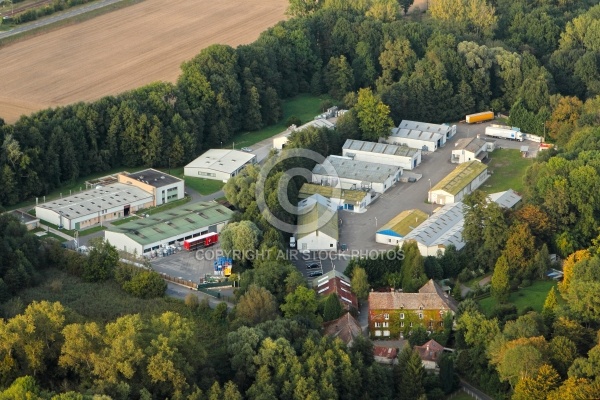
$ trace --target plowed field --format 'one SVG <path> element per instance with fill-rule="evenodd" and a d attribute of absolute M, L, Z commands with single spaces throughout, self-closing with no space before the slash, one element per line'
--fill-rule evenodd
<path fill-rule="evenodd" d="M 156 81 L 176 81 L 181 63 L 192 58 L 203 48 L 216 43 L 235 46 L 253 42 L 262 31 L 283 19 L 288 0 L 146 0 L 141 3 L 109 13 L 75 25 L 69 26 L 21 41 L 0 49 L 0 117 L 12 123 L 21 115 L 45 108 L 98 99 L 107 95 L 112 95 Z"/>

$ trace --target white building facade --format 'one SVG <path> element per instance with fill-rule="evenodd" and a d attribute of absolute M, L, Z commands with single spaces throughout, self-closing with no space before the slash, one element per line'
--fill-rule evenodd
<path fill-rule="evenodd" d="M 225 182 L 231 178 L 239 174 L 243 168 L 247 165 L 256 163 L 256 155 L 236 150 L 226 149 L 211 149 L 206 152 L 194 160 L 184 167 L 184 176 L 217 180 Z"/>
<path fill-rule="evenodd" d="M 183 180 L 168 174 L 152 169 L 148 169 L 134 173 L 123 173 L 118 175 L 118 182 L 123 184 L 135 186 L 145 191 L 153 194 L 154 200 L 154 206 L 156 206 L 180 199 L 183 199 L 185 195 Z"/>
<path fill-rule="evenodd" d="M 411 170 L 417 167 L 421 162 L 421 150 L 413 148 L 391 144 L 369 142 L 357 140 L 347 139 L 343 147 L 343 156 L 352 158 L 357 161 L 363 161 L 396 166 L 407 170 Z"/>
<path fill-rule="evenodd" d="M 297 225 L 298 232 L 296 233 L 298 250 L 303 251 L 336 251 L 338 247 L 339 232 L 337 207 L 330 200 L 322 196 L 316 194 L 299 202 L 298 207 L 299 211 Z"/>
<path fill-rule="evenodd" d="M 466 195 L 471 193 L 482 185 L 489 176 L 486 165 L 478 161 L 468 161 L 457 166 L 456 169 L 444 178 L 431 189 L 428 194 L 428 200 L 432 203 L 445 205 L 462 201 Z"/>
<path fill-rule="evenodd" d="M 476 137 L 474 138 L 466 138 L 457 140 L 455 148 L 452 150 L 451 161 L 453 163 L 464 163 L 470 161 L 482 161 L 487 158 L 489 152 L 493 151 L 495 146 L 495 142 L 489 142 Z"/>
<path fill-rule="evenodd" d="M 338 187 L 342 189 L 372 191 L 379 193 L 383 193 L 395 184 L 403 173 L 400 167 L 354 160 L 348 157 L 338 156 L 329 156 L 323 164 L 317 164 L 312 171 L 312 183 L 325 186 Z"/>

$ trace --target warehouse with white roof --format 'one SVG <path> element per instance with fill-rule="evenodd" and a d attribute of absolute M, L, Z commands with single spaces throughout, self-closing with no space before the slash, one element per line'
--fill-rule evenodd
<path fill-rule="evenodd" d="M 256 163 L 256 156 L 255 154 L 229 149 L 210 149 L 199 157 L 194 160 L 184 167 L 184 176 L 218 180 L 225 182 L 229 179 L 239 174 L 246 165 Z"/>
<path fill-rule="evenodd" d="M 402 174 L 402 170 L 400 167 L 362 161 L 357 161 L 348 157 L 338 156 L 329 156 L 324 164 L 317 164 L 312 171 L 312 183 L 325 186 L 338 187 L 342 189 L 373 191 L 379 193 L 383 193 L 397 182 Z"/>
<path fill-rule="evenodd" d="M 384 138 L 388 143 L 402 145 L 412 148 L 419 149 L 426 151 L 434 151 L 441 147 L 445 146 L 446 140 L 452 138 L 456 133 L 456 125 L 441 125 L 415 121 L 403 120 L 398 126 L 392 129 L 391 134 L 388 138 Z"/>
<path fill-rule="evenodd" d="M 147 192 L 135 186 L 122 183 L 114 183 L 106 186 L 99 186 L 94 189 L 82 192 L 63 198 L 41 204 L 35 207 L 36 217 L 66 229 L 78 230 L 87 228 L 97 224 L 127 216 L 140 209 L 151 207 L 155 204 L 155 199 L 152 193 Z"/>
<path fill-rule="evenodd" d="M 343 147 L 343 156 L 349 157 L 355 160 L 379 163 L 397 166 L 407 170 L 411 170 L 417 167 L 421 162 L 421 150 L 408 147 L 391 144 L 379 143 L 347 139 Z"/>

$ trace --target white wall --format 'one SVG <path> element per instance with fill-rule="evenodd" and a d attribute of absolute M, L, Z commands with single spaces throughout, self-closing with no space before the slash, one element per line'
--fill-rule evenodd
<path fill-rule="evenodd" d="M 401 246 L 403 242 L 403 238 L 400 237 L 387 235 L 379 233 L 376 233 L 376 237 L 375 241 L 378 243 L 394 246 Z"/>
<path fill-rule="evenodd" d="M 417 160 L 417 167 L 421 162 L 421 153 L 419 150 L 413 157 L 399 156 L 388 154 L 383 154 L 350 149 L 343 149 L 343 156 L 348 156 L 348 153 L 354 154 L 353 160 L 363 161 L 396 166 L 409 170 L 413 170 L 414 160 Z"/>
<path fill-rule="evenodd" d="M 324 250 L 337 250 L 337 240 L 326 235 L 321 232 L 316 231 L 301 238 L 297 240 L 297 250 L 309 250 L 313 251 Z"/>
<path fill-rule="evenodd" d="M 116 246 L 117 250 L 121 250 L 126 251 L 133 254 L 135 250 L 138 256 L 143 256 L 143 246 L 131 238 L 126 235 L 122 233 L 108 231 L 104 231 L 104 237 L 111 245 Z"/>
<path fill-rule="evenodd" d="M 273 147 L 278 150 L 282 150 L 284 145 L 286 145 L 289 140 L 290 139 L 286 136 L 282 136 L 284 137 L 278 137 L 273 139 Z"/>
<path fill-rule="evenodd" d="M 169 185 L 157 188 L 156 189 L 156 205 L 160 205 L 169 202 L 174 201 L 178 199 L 182 199 L 184 196 L 184 181 L 180 181 Z M 177 197 L 168 200 L 168 196 L 173 195 L 171 194 L 176 194 Z M 173 188 L 177 189 L 170 192 L 168 190 Z M 164 202 L 163 199 L 163 191 L 164 193 Z"/>
<path fill-rule="evenodd" d="M 231 177 L 230 174 L 206 168 L 188 167 L 184 167 L 184 175 L 190 177 L 194 177 L 208 179 L 223 181 L 227 181 Z"/>
<path fill-rule="evenodd" d="M 435 151 L 437 148 L 437 142 L 433 142 L 429 141 L 419 140 L 408 138 L 404 138 L 389 136 L 386 141 L 391 144 L 404 145 L 408 146 L 408 147 L 417 149 L 422 150 L 424 146 L 427 148 L 427 151 Z"/>

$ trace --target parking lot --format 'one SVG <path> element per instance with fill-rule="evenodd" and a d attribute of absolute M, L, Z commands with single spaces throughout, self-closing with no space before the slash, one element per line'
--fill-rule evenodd
<path fill-rule="evenodd" d="M 335 266 L 336 270 L 343 272 L 347 266 L 352 254 L 373 255 L 377 251 L 393 250 L 393 246 L 386 245 L 375 242 L 375 234 L 378 229 L 402 211 L 417 208 L 430 215 L 440 206 L 426 203 L 428 190 L 456 168 L 457 164 L 450 163 L 451 155 L 457 141 L 462 138 L 474 137 L 479 133 L 485 139 L 484 131 L 487 124 L 468 125 L 460 122 L 457 126 L 457 134 L 446 143 L 445 147 L 423 155 L 421 164 L 415 169 L 409 172 L 422 175 L 421 179 L 412 183 L 397 183 L 368 206 L 367 213 L 355 213 L 347 211 L 339 211 L 341 222 L 339 243 L 347 245 L 348 251 L 331 254 L 327 257 L 326 253 L 316 253 L 315 258 L 320 259 L 325 258 L 322 262 L 324 272 L 328 272 Z M 518 149 L 522 146 L 528 146 L 530 155 L 534 157 L 539 148 L 539 143 L 527 141 L 521 142 L 502 139 L 491 139 L 496 142 L 496 146 L 502 148 Z M 304 262 L 294 262 L 303 274 L 307 277 Z"/>
<path fill-rule="evenodd" d="M 207 274 L 214 275 L 214 261 L 218 252 L 221 248 L 217 245 L 201 251 L 190 251 L 182 250 L 169 256 L 159 257 L 151 260 L 151 265 L 157 272 L 166 274 L 174 277 L 197 282 Z"/>

